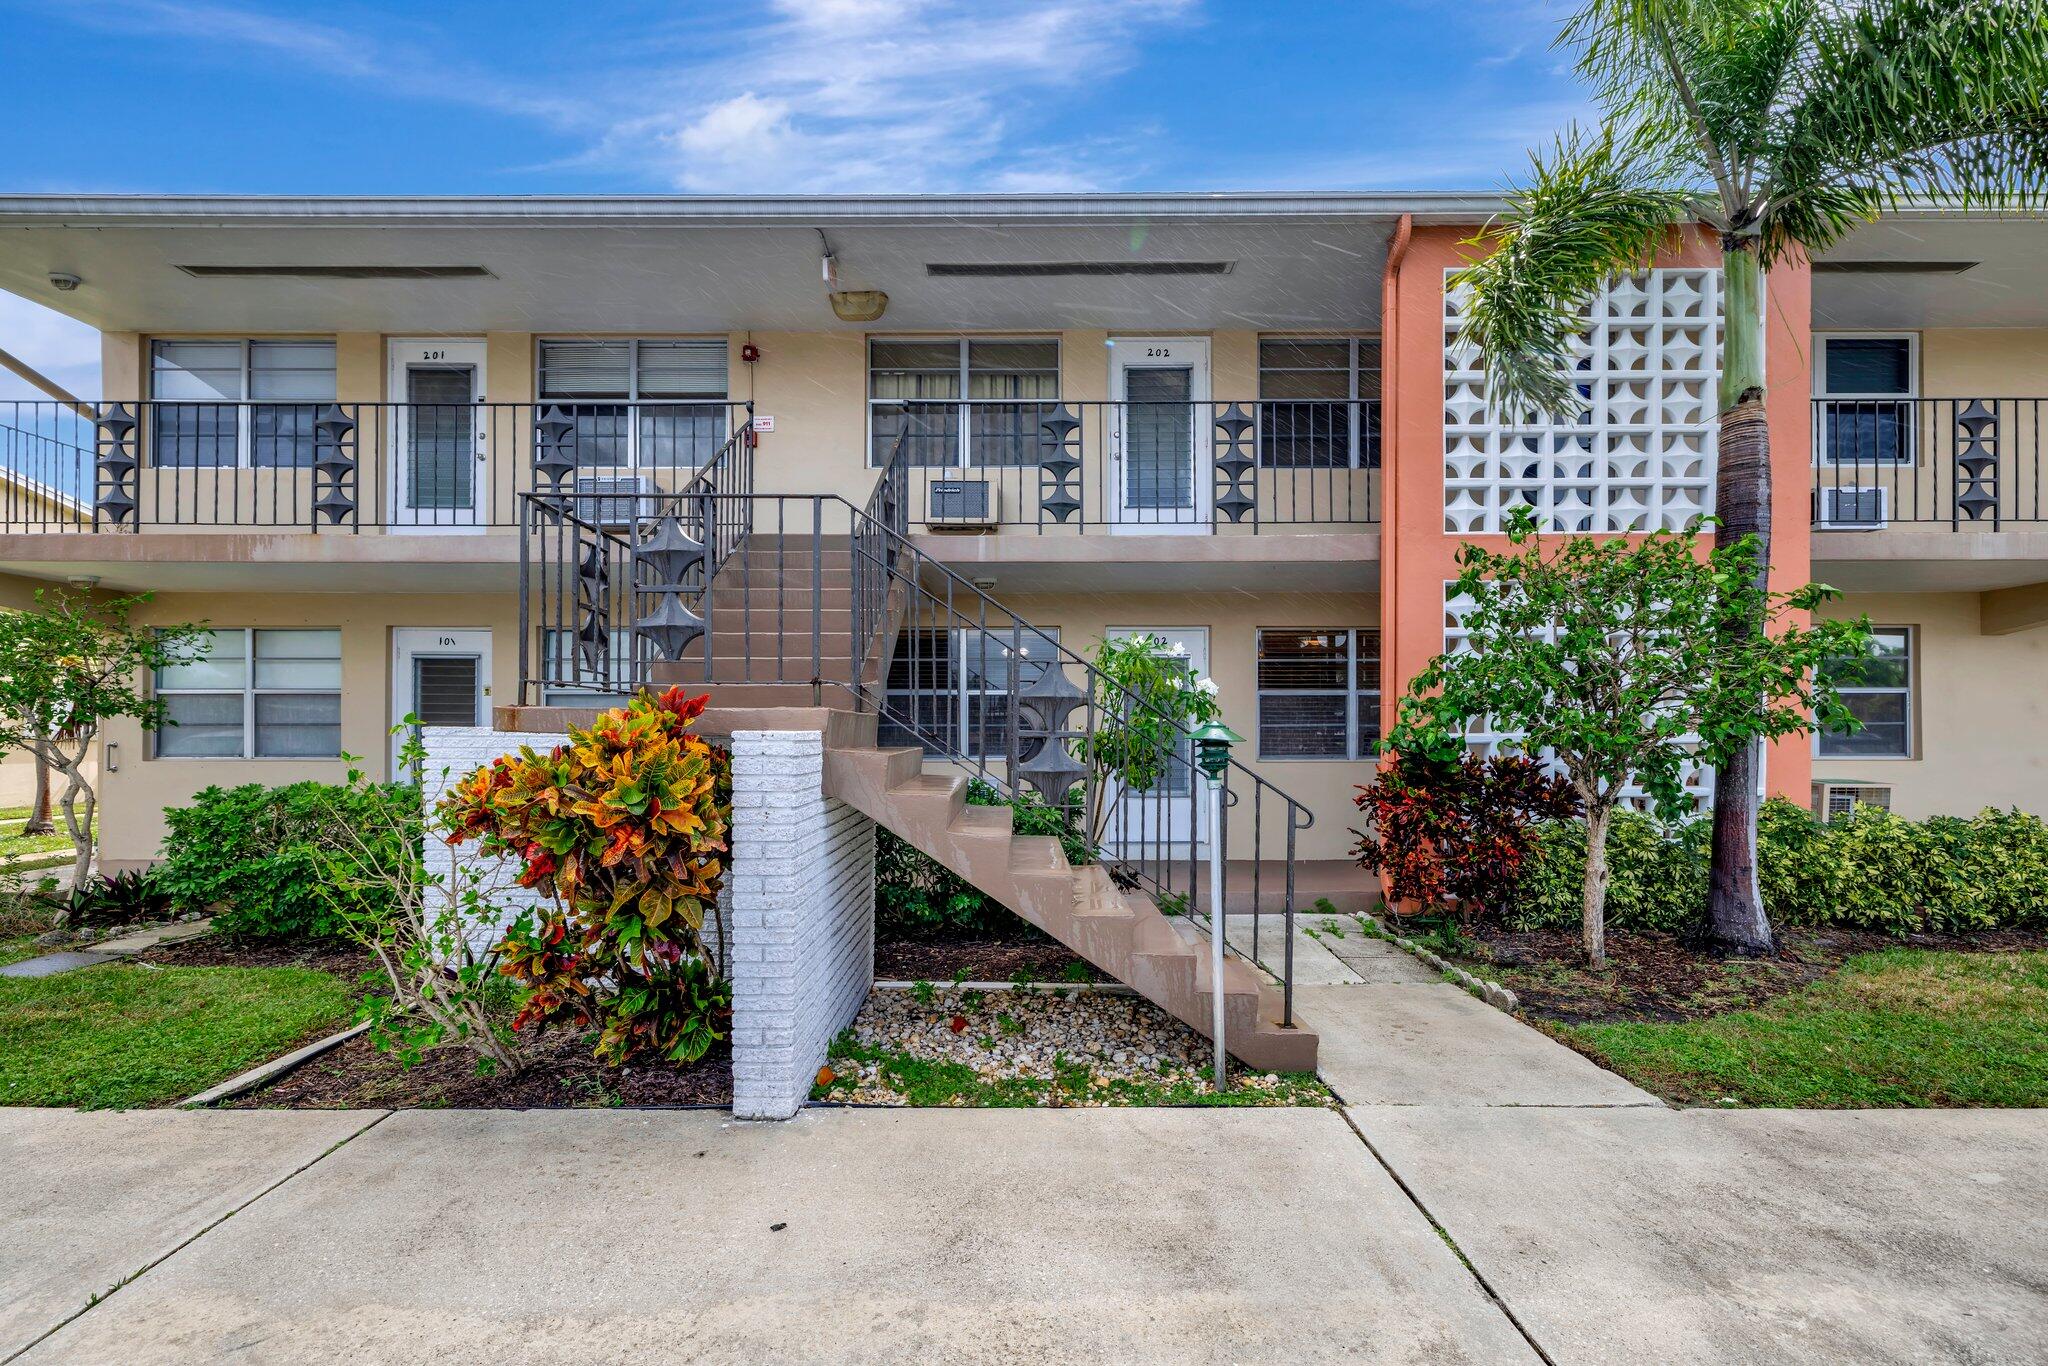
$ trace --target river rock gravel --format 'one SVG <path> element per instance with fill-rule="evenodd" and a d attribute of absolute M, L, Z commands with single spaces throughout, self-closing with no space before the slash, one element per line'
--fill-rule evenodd
<path fill-rule="evenodd" d="M 870 1056 L 879 1050 L 925 1062 L 962 1064 L 988 1083 L 1019 1081 L 1049 1083 L 1038 1103 L 1048 1105 L 1102 1105 L 1213 1100 L 1209 1041 L 1138 995 L 1087 989 L 977 990 L 938 985 L 920 991 L 886 987 L 872 991 L 850 1030 L 855 1049 L 840 1048 L 829 1066 L 836 1076 L 830 1099 L 858 1104 L 899 1105 L 912 1103 L 885 1075 L 885 1063 Z M 1306 1079 L 1247 1071 L 1233 1063 L 1230 1084 L 1236 1104 L 1329 1104 L 1327 1091 Z M 1137 1083 L 1145 1098 L 1133 1099 L 1133 1088 L 1118 1083 Z M 1075 1083 L 1085 1067 L 1086 1085 Z"/>

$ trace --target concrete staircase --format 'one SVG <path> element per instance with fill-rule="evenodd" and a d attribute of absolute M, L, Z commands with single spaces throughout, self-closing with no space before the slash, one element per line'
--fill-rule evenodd
<path fill-rule="evenodd" d="M 719 570 L 708 601 L 709 634 L 681 662 L 652 666 L 649 678 L 658 689 L 673 684 L 711 696 L 703 733 L 716 735 L 742 729 L 821 729 L 824 733 L 826 795 L 844 801 L 1098 967 L 1206 1036 L 1210 1032 L 1212 967 L 1207 937 L 1186 934 L 1145 895 L 1117 888 L 1102 865 L 1071 867 L 1058 839 L 1015 835 L 1007 807 L 969 806 L 964 776 L 929 770 L 920 748 L 878 748 L 875 714 L 855 712 L 849 686 L 859 652 L 852 629 L 851 547 L 845 538 L 822 537 L 814 573 L 811 537 L 756 535 Z M 1264 974 L 1233 955 L 1225 961 L 1226 1039 L 1230 1052 L 1247 1065 L 1264 1070 L 1313 1070 L 1318 1036 L 1304 1025 L 1284 1026 L 1282 993 Z M 868 650 L 862 680 L 872 690 L 884 684 L 903 609 L 900 588 L 892 597 L 881 649 Z M 581 719 L 576 713 L 550 708 L 521 708 L 518 729 L 552 730 Z"/>
<path fill-rule="evenodd" d="M 1102 865 L 1072 867 L 1057 838 L 1015 835 L 1008 808 L 967 805 L 966 780 L 958 774 L 926 772 L 923 751 L 827 743 L 825 771 L 827 793 L 852 806 L 1104 971 L 1205 1035 L 1210 1032 L 1212 967 L 1207 941 L 1188 938 L 1144 895 L 1118 889 Z M 1258 970 L 1235 956 L 1225 958 L 1226 1042 L 1231 1053 L 1249 1066 L 1270 1070 L 1313 1070 L 1318 1037 L 1304 1025 L 1283 1027 L 1281 994 Z"/>

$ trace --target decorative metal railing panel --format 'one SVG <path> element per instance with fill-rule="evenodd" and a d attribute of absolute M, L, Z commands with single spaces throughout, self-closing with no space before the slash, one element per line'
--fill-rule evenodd
<path fill-rule="evenodd" d="M 624 496 L 681 491 L 750 423 L 749 404 L 649 402 L 585 403 L 385 403 L 0 400 L 0 531 L 127 533 L 171 529 L 218 531 L 295 529 L 316 533 L 514 531 L 520 520 L 519 495 L 528 490 Z"/>
<path fill-rule="evenodd" d="M 1816 399 L 1812 403 L 1813 521 L 1818 529 L 1878 531 L 1895 524 L 1945 524 L 1954 531 L 1997 531 L 2013 525 L 2034 526 L 2048 519 L 2042 483 L 2042 453 L 2048 425 L 2048 398 L 1957 397 L 1921 398 Z"/>

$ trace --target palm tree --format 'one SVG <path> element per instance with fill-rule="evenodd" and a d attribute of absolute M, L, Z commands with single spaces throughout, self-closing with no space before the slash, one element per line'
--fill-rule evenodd
<path fill-rule="evenodd" d="M 1453 278 L 1470 289 L 1466 335 L 1482 348 L 1491 401 L 1498 412 L 1574 413 L 1581 406 L 1565 362 L 1583 301 L 1611 276 L 1648 267 L 1659 249 L 1696 223 L 1719 235 L 1725 316 L 1718 410 L 1717 534 L 1755 538 L 1757 574 L 1768 573 L 1772 505 L 1763 356 L 1763 276 L 1773 266 L 1828 247 L 1892 207 L 1930 201 L 1959 208 L 2026 209 L 2048 204 L 2048 0 L 1589 0 L 1559 36 L 1594 93 L 1600 126 L 1566 131 L 1508 197 L 1509 210 L 1473 242 L 1494 249 Z M 1731 952 L 1769 953 L 1773 940 L 1758 890 L 1755 852 L 1760 745 L 1718 757 L 1709 913 L 1711 939 Z M 1762 628 L 1758 621 L 1733 619 L 1722 628 L 1739 636 Z"/>

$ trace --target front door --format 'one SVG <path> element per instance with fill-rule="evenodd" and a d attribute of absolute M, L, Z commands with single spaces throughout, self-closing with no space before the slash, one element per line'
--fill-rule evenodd
<path fill-rule="evenodd" d="M 1202 534 L 1210 530 L 1213 489 L 1209 435 L 1209 344 L 1206 338 L 1115 338 L 1111 349 L 1111 410 L 1110 451 L 1113 492 L 1110 502 L 1111 531 L 1127 534 Z"/>
<path fill-rule="evenodd" d="M 400 628 L 393 631 L 392 726 L 403 727 L 410 716 L 421 726 L 476 727 L 489 725 L 489 686 L 491 663 L 491 631 L 478 628 Z M 405 729 L 393 735 L 394 774 L 398 767 L 395 755 L 409 737 Z"/>
<path fill-rule="evenodd" d="M 390 438 L 395 457 L 391 463 L 390 520 L 393 527 L 420 532 L 471 532 L 481 529 L 488 476 L 488 445 L 490 434 L 486 403 L 486 345 L 482 340 L 393 340 L 389 345 Z"/>
<path fill-rule="evenodd" d="M 1175 757 L 1163 765 L 1162 779 L 1151 791 L 1120 793 L 1105 832 L 1105 843 L 1125 858 L 1170 861 L 1188 858 L 1189 844 L 1205 837 L 1206 822 L 1202 818 L 1199 784 L 1188 745 L 1181 745 Z M 1113 641 L 1144 634 L 1162 641 L 1162 651 L 1183 658 L 1192 680 L 1208 677 L 1209 637 L 1206 627 L 1108 627 L 1104 634 Z"/>

